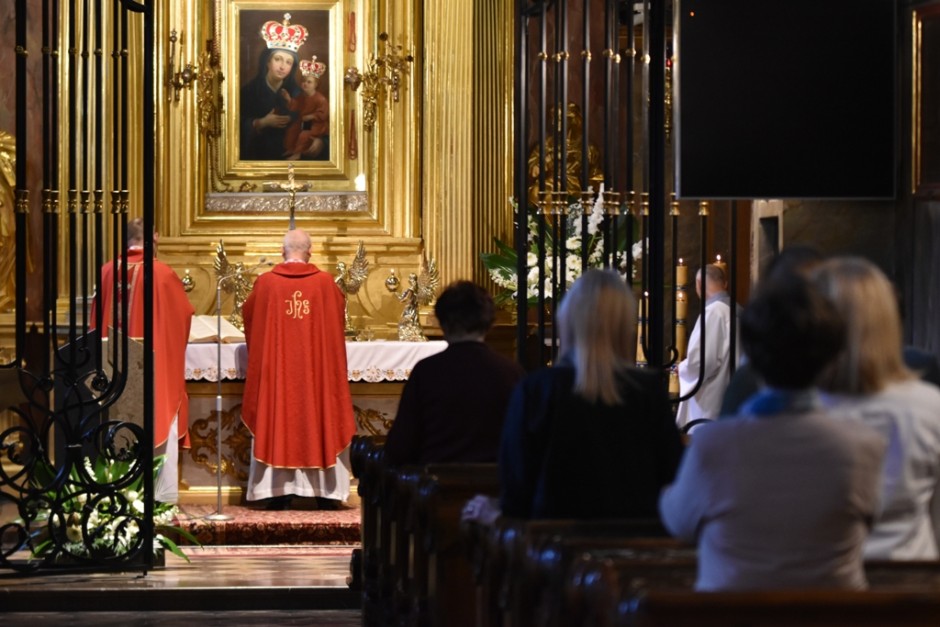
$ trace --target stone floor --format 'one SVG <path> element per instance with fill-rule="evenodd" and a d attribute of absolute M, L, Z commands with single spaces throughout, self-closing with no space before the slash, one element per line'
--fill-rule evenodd
<path fill-rule="evenodd" d="M 71 627 L 123 627 L 127 626 L 144 627 L 199 626 L 253 627 L 268 626 L 304 627 L 308 626 L 325 627 L 358 627 L 361 623 L 361 612 L 357 610 L 260 610 L 258 611 L 192 612 L 167 611 L 147 613 L 137 612 L 86 612 L 78 613 L 56 612 L 28 612 L 0 613 L 0 619 L 5 627 L 28 627 L 40 625 L 67 625 Z"/>
<path fill-rule="evenodd" d="M 168 554 L 165 566 L 146 573 L 69 573 L 22 576 L 6 574 L 0 578 L 0 619 L 5 627 L 16 625 L 179 625 L 321 625 L 342 627 L 361 623 L 359 594 L 348 588 L 347 579 L 353 546 L 276 546 L 187 547 L 190 562 Z"/>

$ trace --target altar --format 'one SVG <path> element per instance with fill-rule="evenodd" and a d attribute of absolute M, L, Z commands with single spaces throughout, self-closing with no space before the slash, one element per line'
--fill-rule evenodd
<path fill-rule="evenodd" d="M 215 502 L 218 487 L 217 466 L 218 425 L 221 421 L 221 454 L 223 498 L 229 503 L 240 503 L 250 463 L 250 434 L 241 422 L 241 408 L 248 353 L 246 343 L 193 343 L 188 345 L 186 355 L 186 374 L 189 403 L 189 425 L 191 449 L 180 453 L 181 474 L 180 497 L 182 502 Z M 418 361 L 444 350 L 447 344 L 443 341 L 414 342 L 380 341 L 347 342 L 347 375 L 349 379 L 358 434 L 385 434 L 394 419 L 403 385 Z M 221 417 L 217 416 L 216 399 L 221 394 Z"/>

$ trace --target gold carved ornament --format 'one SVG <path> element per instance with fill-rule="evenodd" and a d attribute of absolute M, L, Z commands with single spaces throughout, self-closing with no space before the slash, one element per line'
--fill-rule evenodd
<path fill-rule="evenodd" d="M 398 297 L 399 301 L 405 304 L 398 325 L 398 341 L 428 341 L 419 321 L 420 305 L 429 305 L 435 300 L 437 290 L 440 284 L 440 278 L 436 260 L 432 258 L 429 263 L 424 257 L 418 273 L 410 273 L 408 279 L 408 286 Z M 398 280 L 392 282 L 386 279 L 386 288 L 390 291 L 397 290 Z"/>
<path fill-rule="evenodd" d="M 191 87 L 198 77 L 197 67 L 191 63 L 184 63 L 182 57 L 183 50 L 182 33 L 178 34 L 174 28 L 169 34 L 169 49 L 165 72 L 164 84 L 167 101 L 179 102 L 181 90 Z M 179 59 L 176 59 L 176 52 L 177 44 L 179 44 Z M 179 66 L 175 66 L 178 60 Z"/>
<path fill-rule="evenodd" d="M 388 42 L 389 34 L 382 31 L 379 35 L 379 41 L 383 53 L 379 55 L 372 53 L 365 72 L 361 72 L 355 67 L 346 68 L 344 83 L 354 91 L 358 91 L 363 102 L 363 125 L 366 131 L 370 132 L 374 129 L 377 113 L 377 107 L 380 102 L 388 102 L 388 97 L 393 102 L 399 102 L 402 76 L 410 73 L 410 65 L 414 60 L 413 54 L 403 54 L 403 45 L 390 46 Z"/>
<path fill-rule="evenodd" d="M 250 464 L 250 455 L 251 435 L 247 428 L 241 421 L 241 404 L 222 412 L 220 421 L 214 409 L 208 417 L 190 421 L 191 457 L 195 463 L 206 468 L 212 473 L 226 474 L 241 482 L 248 481 L 247 470 Z M 216 428 L 222 428 L 224 436 L 220 440 L 227 445 L 227 452 L 224 447 L 221 455 L 217 449 L 217 443 L 220 439 Z"/>
<path fill-rule="evenodd" d="M 555 136 L 561 133 L 562 119 L 555 105 L 549 109 L 549 119 L 554 126 L 554 133 L 550 133 L 546 140 L 544 155 L 544 164 L 540 164 L 540 153 L 538 145 L 531 150 L 527 162 L 527 171 L 531 182 L 528 188 L 528 200 L 530 206 L 539 206 L 544 199 L 540 197 L 539 176 L 544 167 L 545 177 L 545 194 L 550 197 L 556 185 L 551 176 L 556 161 L 561 161 L 561 148 L 556 148 Z M 580 196 L 581 190 L 583 118 L 580 108 L 575 102 L 569 102 L 566 109 L 567 123 L 567 134 L 564 147 L 566 154 L 566 194 L 572 196 Z M 599 188 L 599 183 L 603 180 L 600 153 L 596 146 L 589 144 L 587 156 L 589 180 L 595 183 L 595 189 Z"/>
<path fill-rule="evenodd" d="M 16 205 L 15 196 L 16 180 L 15 173 L 16 163 L 15 138 L 7 132 L 0 130 L 0 274 L 3 278 L 0 282 L 0 311 L 11 311 L 15 304 L 15 265 L 16 261 L 14 216 Z M 32 271 L 31 259 L 27 253 L 27 270 Z"/>
<path fill-rule="evenodd" d="M 344 296 L 344 321 L 345 333 L 346 337 L 356 336 L 358 332 L 351 322 L 348 309 L 348 299 L 350 294 L 356 294 L 367 278 L 369 265 L 363 241 L 359 240 L 356 257 L 348 264 L 341 261 L 337 263 L 336 274 L 334 281 Z"/>
<path fill-rule="evenodd" d="M 231 191 L 232 187 L 223 179 L 220 173 L 220 158 L 219 149 L 222 132 L 222 116 L 224 105 L 222 87 L 224 77 L 221 71 L 219 54 L 214 45 L 200 56 L 198 78 L 200 85 L 197 95 L 197 105 L 200 132 L 206 137 L 210 178 L 214 191 L 221 192 Z"/>
<path fill-rule="evenodd" d="M 263 256 L 255 266 L 248 268 L 241 262 L 233 264 L 228 260 L 223 241 L 219 240 L 214 266 L 217 280 L 221 282 L 221 289 L 227 293 L 233 295 L 233 309 L 229 317 L 229 321 L 240 330 L 244 332 L 244 322 L 242 314 L 242 309 L 244 304 L 251 292 L 253 285 L 252 277 L 257 269 L 262 266 L 271 265 Z"/>

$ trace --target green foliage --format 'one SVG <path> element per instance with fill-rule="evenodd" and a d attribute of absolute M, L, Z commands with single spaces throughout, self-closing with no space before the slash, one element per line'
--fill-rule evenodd
<path fill-rule="evenodd" d="M 139 521 L 145 512 L 143 474 L 130 478 L 135 460 L 103 455 L 99 455 L 94 462 L 85 457 L 83 470 L 72 467 L 69 479 L 60 489 L 47 491 L 39 501 L 43 504 L 35 512 L 33 523 L 39 526 L 34 533 L 33 557 L 44 557 L 57 548 L 53 537 L 65 539 L 60 543 L 67 556 L 88 557 L 94 554 L 121 556 L 134 550 L 141 542 Z M 189 558 L 169 535 L 179 536 L 198 546 L 200 542 L 188 531 L 172 524 L 178 511 L 177 505 L 156 501 L 153 506 L 154 554 L 167 550 L 188 562 Z M 34 469 L 33 484 L 37 486 L 53 485 L 55 470 L 47 465 Z M 82 471 L 97 484 L 111 486 L 114 490 L 98 493 L 88 492 L 88 480 L 82 477 Z M 154 458 L 152 473 L 155 480 L 165 461 L 165 456 L 158 456 Z"/>

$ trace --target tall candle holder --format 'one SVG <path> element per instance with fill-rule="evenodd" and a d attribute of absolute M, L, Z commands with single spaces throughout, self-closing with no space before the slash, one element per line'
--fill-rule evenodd
<path fill-rule="evenodd" d="M 648 362 L 645 354 L 644 347 L 646 339 L 646 329 L 648 321 L 648 293 L 645 291 L 639 303 L 639 310 L 637 326 L 636 366 L 645 366 Z"/>
<path fill-rule="evenodd" d="M 679 258 L 676 268 L 676 283 L 677 287 L 686 287 L 688 282 L 688 267 L 685 263 L 682 258 Z"/>
<path fill-rule="evenodd" d="M 680 361 L 686 358 L 688 336 L 686 320 L 676 320 L 676 331 L 675 335 L 676 339 L 676 348 Z"/>
<path fill-rule="evenodd" d="M 675 336 L 675 345 L 678 355 L 678 360 L 685 359 L 687 343 L 686 322 L 688 312 L 688 296 L 686 291 L 688 278 L 688 267 L 684 262 L 682 258 L 679 258 L 676 268 L 675 305 L 676 317 L 674 338 Z"/>

